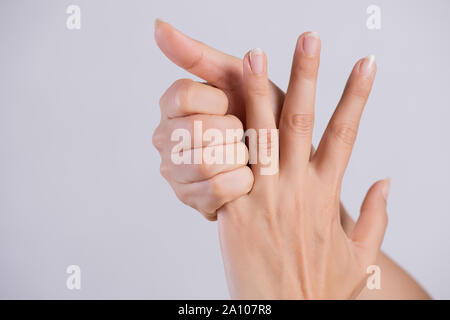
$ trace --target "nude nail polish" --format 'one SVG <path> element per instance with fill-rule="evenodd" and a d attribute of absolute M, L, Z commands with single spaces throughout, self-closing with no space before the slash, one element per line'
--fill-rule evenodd
<path fill-rule="evenodd" d="M 319 45 L 320 38 L 317 32 L 310 32 L 304 37 L 303 42 L 303 50 L 306 55 L 312 57 L 317 55 L 317 52 Z"/>
<path fill-rule="evenodd" d="M 264 70 L 264 54 L 261 48 L 255 48 L 250 51 L 249 58 L 250 66 L 253 73 L 258 74 L 262 73 Z"/>
<path fill-rule="evenodd" d="M 362 75 L 369 76 L 373 71 L 375 64 L 375 55 L 372 54 L 364 58 L 360 65 L 359 70 Z"/>

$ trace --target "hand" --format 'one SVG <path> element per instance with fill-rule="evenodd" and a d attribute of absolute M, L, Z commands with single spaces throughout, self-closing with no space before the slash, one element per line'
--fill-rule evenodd
<path fill-rule="evenodd" d="M 217 88 L 221 89 L 228 96 L 228 109 L 227 114 L 235 114 L 241 121 L 245 121 L 244 89 L 242 78 L 242 60 L 236 57 L 230 56 L 188 37 L 174 28 L 168 23 L 156 21 L 155 26 L 155 39 L 164 54 L 177 65 L 204 79 Z M 383 284 L 382 290 L 364 290 L 360 296 L 364 299 L 429 299 L 428 295 L 412 277 L 381 251 L 376 263 L 383 271 Z M 270 99 L 277 124 L 285 96 L 284 92 L 270 82 Z M 355 224 L 341 203 L 340 214 L 341 224 L 348 235 L 352 234 Z M 371 203 L 376 204 L 379 197 L 380 182 L 376 182 L 370 189 L 364 200 L 366 211 Z M 195 203 L 194 196 L 180 190 L 177 195 L 186 203 Z M 216 214 L 205 216 L 211 220 L 216 220 Z"/>
<path fill-rule="evenodd" d="M 369 94 L 375 74 L 376 65 L 373 57 L 368 57 L 357 62 L 350 76 L 341 99 L 316 151 L 311 158 L 309 153 L 314 120 L 314 106 L 321 40 L 313 33 L 306 33 L 299 37 L 295 51 L 290 80 L 280 119 L 279 161 L 279 173 L 272 175 L 261 175 L 261 163 L 253 164 L 254 185 L 249 194 L 226 204 L 219 210 L 218 217 L 220 240 L 228 284 L 232 298 L 245 299 L 286 298 L 315 299 L 336 299 L 356 297 L 362 289 L 368 266 L 374 263 L 382 241 L 387 222 L 386 201 L 390 181 L 380 181 L 373 186 L 362 206 L 360 216 L 351 234 L 347 237 L 340 223 L 339 206 L 341 184 L 356 136 L 361 114 Z M 271 108 L 265 55 L 259 51 L 253 51 L 244 57 L 243 68 L 247 127 L 257 129 L 276 129 L 276 123 Z"/>
<path fill-rule="evenodd" d="M 243 81 L 242 59 L 223 53 L 185 35 L 166 22 L 159 20 L 155 20 L 155 40 L 162 51 L 171 61 L 191 73 L 203 79 L 215 87 L 223 91 L 228 98 L 228 109 L 225 113 L 237 116 L 245 124 L 245 95 Z M 201 188 L 191 188 L 191 184 L 179 183 L 169 177 L 168 181 L 181 201 L 197 209 L 209 220 L 213 221 L 217 219 L 217 214 L 210 208 L 206 208 L 208 203 L 225 203 L 229 198 L 221 185 L 215 184 L 216 191 L 211 193 L 211 199 L 205 198 L 205 193 L 200 191 Z M 168 150 L 162 150 L 168 144 L 170 131 L 162 130 L 165 117 L 161 118 L 161 124 L 155 131 L 153 137 L 153 143 L 162 155 L 161 172 L 164 177 L 176 176 L 176 170 L 171 174 L 172 165 L 166 162 Z M 285 96 L 284 92 L 271 82 L 269 86 L 271 107 L 277 124 L 278 124 Z M 182 89 L 189 92 L 188 86 L 195 86 L 196 95 L 201 97 L 203 88 L 208 96 L 210 86 L 205 85 L 199 86 L 186 79 L 180 79 L 184 84 L 172 85 L 172 96 L 177 94 L 173 91 Z M 346 232 L 350 232 L 353 221 L 341 205 L 341 216 Z M 171 103 L 169 99 L 160 99 L 161 109 L 167 108 L 166 103 Z M 241 176 L 242 182 L 246 186 L 252 182 L 254 178 L 246 179 Z M 211 172 L 222 172 L 220 168 L 209 168 Z M 236 199 L 248 192 L 240 194 L 236 193 Z M 233 190 L 246 190 L 246 188 L 236 188 Z M 184 170 L 190 170 L 190 167 L 184 166 Z M 163 96 L 171 96 L 168 91 Z M 199 187 L 199 184 L 193 184 L 193 187 Z M 311 155 L 315 149 L 311 147 Z M 208 113 L 204 108 L 202 112 Z"/>
<path fill-rule="evenodd" d="M 217 219 L 216 210 L 225 203 L 248 193 L 253 184 L 253 175 L 248 167 L 238 163 L 226 166 L 218 165 L 174 165 L 170 158 L 171 150 L 175 143 L 170 141 L 171 132 L 178 127 L 187 128 L 192 132 L 193 122 L 202 119 L 204 128 L 215 127 L 223 131 L 227 129 L 242 128 L 245 116 L 244 93 L 242 83 L 242 60 L 211 48 L 186 36 L 167 23 L 157 20 L 155 24 L 155 40 L 163 52 L 175 63 L 191 73 L 200 77 L 212 85 L 198 83 L 188 79 L 177 80 L 164 94 L 160 99 L 161 115 L 161 121 L 153 135 L 153 143 L 160 153 L 162 161 L 160 169 L 162 174 L 174 190 L 178 198 L 184 203 L 200 211 L 207 219 L 212 221 Z M 278 119 L 285 93 L 271 83 L 271 103 L 274 115 Z M 238 144 L 240 149 L 245 148 L 244 144 Z M 186 151 L 191 149 L 187 146 Z"/>
<path fill-rule="evenodd" d="M 228 107 L 228 100 L 224 92 L 213 87 L 186 79 L 176 81 L 165 93 L 160 99 L 161 113 L 161 121 L 153 135 L 153 143 L 160 153 L 162 161 L 160 171 L 172 187 L 180 200 L 199 211 L 209 220 L 217 219 L 216 210 L 226 203 L 248 193 L 253 185 L 253 174 L 247 165 L 248 153 L 245 143 L 241 142 L 243 132 L 241 120 L 232 115 L 226 115 Z M 201 122 L 203 131 L 213 128 L 219 130 L 225 137 L 227 129 L 236 129 L 241 131 L 240 135 L 232 138 L 228 137 L 222 142 L 229 151 L 231 147 L 242 155 L 243 162 L 225 162 L 221 164 L 208 164 L 206 160 L 196 164 L 175 164 L 173 158 L 174 146 L 179 145 L 180 153 L 190 153 L 201 151 L 202 156 L 217 144 L 205 141 L 202 136 L 199 145 L 194 145 L 195 130 L 194 125 L 196 121 Z M 180 144 L 171 140 L 173 132 L 178 129 L 187 129 L 190 137 L 188 143 Z"/>

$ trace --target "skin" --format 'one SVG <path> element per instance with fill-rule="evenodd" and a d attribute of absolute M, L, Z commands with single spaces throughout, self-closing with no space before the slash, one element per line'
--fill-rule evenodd
<path fill-rule="evenodd" d="M 368 76 L 359 74 L 362 60 L 357 63 L 350 77 L 342 98 L 317 151 L 310 154 L 316 77 L 319 63 L 320 44 L 312 56 L 302 51 L 305 34 L 299 37 L 287 95 L 267 80 L 266 66 L 264 61 L 264 72 L 256 77 L 251 72 L 248 55 L 243 60 L 226 55 L 187 37 L 165 22 L 156 22 L 155 38 L 162 51 L 176 64 L 207 81 L 209 85 L 186 79 L 176 81 L 161 98 L 161 122 L 153 136 L 153 141 L 162 156 L 161 172 L 183 202 L 197 209 L 209 220 L 215 220 L 219 211 L 219 231 L 231 297 L 316 298 L 405 299 L 425 299 L 429 296 L 409 275 L 379 250 L 385 223 L 385 212 L 387 181 L 379 181 L 371 187 L 362 206 L 360 218 L 356 226 L 339 202 L 340 184 L 357 131 L 357 125 L 375 73 L 375 68 Z M 280 170 L 278 175 L 267 179 L 245 165 L 174 165 L 170 159 L 170 131 L 178 127 L 191 128 L 195 119 L 203 121 L 203 125 L 220 129 L 246 127 L 262 115 L 261 110 L 254 111 L 256 104 L 265 106 L 263 127 L 280 127 Z M 262 269 L 255 266 L 251 274 L 240 271 L 239 266 L 250 256 L 247 252 L 258 252 L 256 259 L 247 262 L 271 261 L 263 252 L 277 247 L 278 257 L 286 257 L 282 273 L 276 265 Z M 382 273 L 382 290 L 361 289 L 365 275 L 365 267 L 368 263 L 380 266 Z M 235 245 L 237 239 L 246 244 L 259 244 L 255 247 Z M 269 229 L 271 242 L 267 241 L 267 234 L 260 232 L 261 228 Z M 345 288 L 338 282 L 350 274 Z M 322 273 L 313 276 L 306 270 L 321 270 Z M 256 89 L 257 94 L 251 94 L 256 82 L 260 84 Z M 252 221 L 246 219 L 248 211 L 252 212 Z M 341 252 L 338 260 L 335 254 L 324 254 L 331 252 Z M 309 253 L 309 247 L 316 247 L 317 251 Z M 262 124 L 257 122 L 250 125 L 255 128 Z M 342 268 L 341 261 L 347 261 L 346 268 Z M 226 141 L 227 144 L 238 144 L 238 141 Z M 268 287 L 260 287 L 257 283 L 264 283 Z M 255 103 L 255 97 L 264 99 Z M 279 212 L 290 212 L 284 216 Z"/>

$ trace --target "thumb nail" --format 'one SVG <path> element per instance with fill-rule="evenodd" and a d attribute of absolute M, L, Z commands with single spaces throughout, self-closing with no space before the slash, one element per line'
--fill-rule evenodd
<path fill-rule="evenodd" d="M 156 20 L 155 18 L 154 25 L 155 30 L 160 24 L 164 22 L 162 19 L 157 18 Z"/>

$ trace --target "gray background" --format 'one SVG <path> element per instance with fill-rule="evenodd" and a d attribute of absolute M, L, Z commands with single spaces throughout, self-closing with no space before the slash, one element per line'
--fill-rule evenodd
<path fill-rule="evenodd" d="M 151 135 L 159 120 L 158 98 L 173 81 L 189 75 L 169 62 L 158 49 L 153 39 L 153 20 L 159 16 L 197 39 L 239 57 L 252 47 L 262 47 L 268 55 L 271 78 L 282 88 L 286 88 L 295 40 L 302 31 L 315 30 L 321 35 L 323 46 L 317 104 L 316 144 L 336 104 L 353 63 L 370 52 L 377 55 L 378 73 L 373 92 L 364 115 L 359 136 L 343 186 L 343 201 L 355 218 L 367 188 L 377 179 L 392 176 L 392 189 L 389 204 L 390 221 L 383 249 L 416 277 L 435 298 L 450 298 L 450 205 L 449 201 L 450 179 L 449 122 L 450 114 L 450 38 L 449 1 L 234 1 L 99 1 L 11 1 L 0 0 L 0 298 L 228 298 L 215 224 L 207 222 L 196 212 L 180 203 L 159 173 L 159 155 L 151 144 Z M 81 5 L 82 30 L 69 32 L 66 27 L 66 7 L 71 4 Z M 366 7 L 375 3 L 381 7 L 382 27 L 378 32 L 366 29 Z M 77 264 L 82 268 L 82 290 L 66 289 L 66 266 Z"/>

